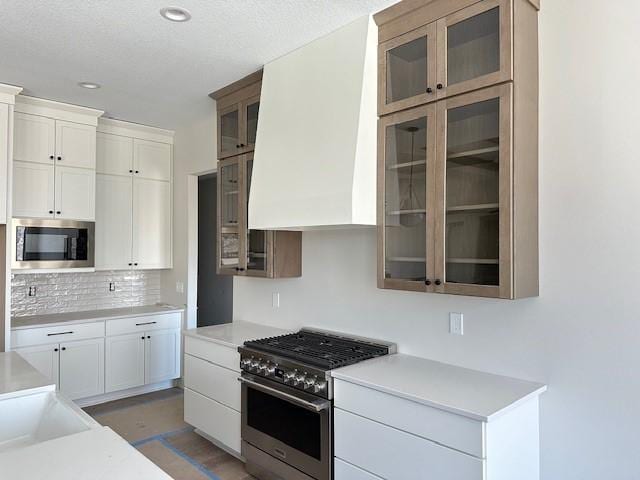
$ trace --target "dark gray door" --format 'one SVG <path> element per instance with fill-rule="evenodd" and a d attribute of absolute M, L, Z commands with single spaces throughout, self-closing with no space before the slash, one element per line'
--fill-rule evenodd
<path fill-rule="evenodd" d="M 233 277 L 216 275 L 217 227 L 216 217 L 217 209 L 217 186 L 215 174 L 199 176 L 198 187 L 198 305 L 197 327 L 227 323 L 232 322 Z"/>

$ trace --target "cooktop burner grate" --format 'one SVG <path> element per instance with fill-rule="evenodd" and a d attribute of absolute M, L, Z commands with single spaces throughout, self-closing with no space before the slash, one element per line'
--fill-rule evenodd
<path fill-rule="evenodd" d="M 302 331 L 296 333 L 245 342 L 245 346 L 256 350 L 273 354 L 325 369 L 333 369 L 353 364 L 368 359 L 387 354 L 388 347 L 337 337 L 331 335 L 313 332 Z"/>

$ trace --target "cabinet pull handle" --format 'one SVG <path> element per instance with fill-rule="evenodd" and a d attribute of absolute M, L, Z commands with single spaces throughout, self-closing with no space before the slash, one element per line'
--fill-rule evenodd
<path fill-rule="evenodd" d="M 132 263 L 128 263 L 128 266 L 132 266 L 133 264 Z"/>
<path fill-rule="evenodd" d="M 428 279 L 426 280 L 425 281 L 425 285 L 429 286 L 429 284 L 430 286 L 432 282 Z"/>
<path fill-rule="evenodd" d="M 435 281 L 435 285 L 440 286 L 442 282 L 441 281 L 440 279 L 436 279 Z"/>
<path fill-rule="evenodd" d="M 51 160 L 55 160 L 53 159 L 55 158 L 54 155 L 50 155 L 49 157 Z"/>
<path fill-rule="evenodd" d="M 147 339 L 150 339 L 152 337 L 149 335 L 148 334 Z"/>
<path fill-rule="evenodd" d="M 62 347 L 61 350 L 64 351 L 66 350 L 66 347 Z"/>
<path fill-rule="evenodd" d="M 138 263 L 134 263 L 134 266 L 138 266 Z"/>
<path fill-rule="evenodd" d="M 440 90 L 444 88 L 442 83 L 438 83 L 436 87 L 439 91 Z"/>
<path fill-rule="evenodd" d="M 133 170 L 129 170 L 129 173 L 133 173 Z"/>
<path fill-rule="evenodd" d="M 147 325 L 155 324 L 158 322 L 156 321 L 149 321 L 151 322 L 136 323 L 136 326 L 140 326 Z"/>
<path fill-rule="evenodd" d="M 144 340 L 145 338 L 144 334 L 142 337 L 141 335 L 141 339 Z"/>
<path fill-rule="evenodd" d="M 57 158 L 58 161 L 61 161 L 62 159 L 61 155 L 60 157 L 59 155 Z"/>
<path fill-rule="evenodd" d="M 426 91 L 429 95 L 430 94 L 433 92 L 433 89 L 430 87 L 427 87 Z"/>
<path fill-rule="evenodd" d="M 54 348 L 54 352 L 58 352 L 60 350 L 58 348 Z"/>
<path fill-rule="evenodd" d="M 75 332 L 71 331 L 65 331 L 67 332 L 50 333 L 46 335 L 49 336 L 54 336 L 61 335 L 72 334 Z"/>
<path fill-rule="evenodd" d="M 135 170 L 135 173 L 138 174 L 139 174 L 139 170 Z"/>
<path fill-rule="evenodd" d="M 61 211 L 56 211 L 56 214 L 60 215 L 61 213 Z"/>
<path fill-rule="evenodd" d="M 55 212 L 53 210 L 49 210 L 49 214 L 53 214 Z"/>

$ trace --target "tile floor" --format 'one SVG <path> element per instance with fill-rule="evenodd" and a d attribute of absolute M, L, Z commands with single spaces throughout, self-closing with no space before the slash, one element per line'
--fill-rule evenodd
<path fill-rule="evenodd" d="M 245 470 L 243 463 L 196 434 L 191 426 L 183 422 L 183 397 L 182 390 L 174 388 L 166 390 L 115 401 L 91 407 L 85 407 L 85 411 L 100 423 L 111 428 L 172 477 L 176 480 L 254 480 Z"/>

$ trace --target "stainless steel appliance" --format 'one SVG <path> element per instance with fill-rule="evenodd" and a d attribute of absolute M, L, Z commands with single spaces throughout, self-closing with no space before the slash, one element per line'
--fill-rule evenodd
<path fill-rule="evenodd" d="M 333 384 L 330 373 L 332 369 L 349 365 L 368 359 L 396 352 L 395 344 L 356 337 L 348 337 L 337 333 L 308 329 L 303 329 L 297 333 L 246 342 L 239 350 L 241 355 L 242 409 L 242 453 L 246 460 L 247 471 L 260 480 L 331 480 L 333 476 L 333 401 Z"/>
<path fill-rule="evenodd" d="M 11 269 L 46 269 L 69 268 L 89 268 L 94 267 L 94 222 L 87 222 L 67 220 L 14 218 L 12 222 Z"/>

